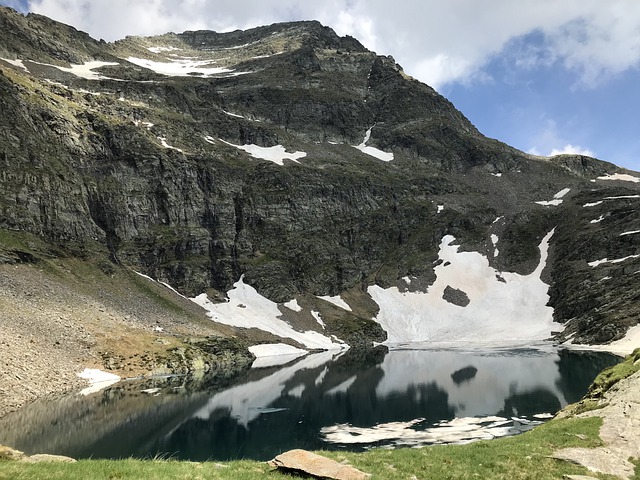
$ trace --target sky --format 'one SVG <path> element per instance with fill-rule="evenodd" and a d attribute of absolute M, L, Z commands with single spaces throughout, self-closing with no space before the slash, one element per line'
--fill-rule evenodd
<path fill-rule="evenodd" d="M 382 55 L 392 55 L 408 74 L 433 87 L 467 116 L 482 133 L 534 154 L 580 153 L 597 157 L 640 172 L 640 0 L 478 0 L 238 0 L 233 2 L 216 0 L 0 0 L 1 4 L 26 12 L 40 13 L 89 33 L 95 38 L 113 41 L 128 35 L 149 35 L 198 29 L 208 29 L 222 32 L 285 21 L 314 19 L 334 29 L 338 34 L 354 36 L 368 48 Z"/>

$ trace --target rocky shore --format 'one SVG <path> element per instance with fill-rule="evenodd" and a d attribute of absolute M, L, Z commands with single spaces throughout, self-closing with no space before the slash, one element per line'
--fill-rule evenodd
<path fill-rule="evenodd" d="M 203 316 L 199 322 L 199 307 L 185 303 L 172 309 L 152 297 L 144 299 L 145 289 L 137 289 L 130 273 L 123 270 L 115 272 L 112 277 L 93 271 L 80 285 L 72 274 L 49 264 L 0 264 L 0 418 L 39 397 L 82 389 L 88 383 L 77 376 L 86 368 L 100 368 L 125 378 L 153 373 L 187 373 L 196 369 L 229 368 L 247 368 L 253 359 L 242 340 L 233 337 L 233 330 L 215 326 Z M 180 296 L 158 290 L 159 294 L 171 295 L 170 302 L 180 301 Z M 143 288 L 160 288 L 150 283 Z"/>

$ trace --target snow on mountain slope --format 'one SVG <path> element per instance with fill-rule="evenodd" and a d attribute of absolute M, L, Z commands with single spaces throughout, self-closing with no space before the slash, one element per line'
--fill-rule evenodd
<path fill-rule="evenodd" d="M 455 238 L 448 235 L 442 238 L 439 254 L 440 264 L 435 267 L 436 281 L 429 287 L 427 292 L 400 292 L 396 286 L 386 289 L 376 285 L 368 287 L 368 292 L 381 309 L 375 319 L 388 334 L 387 343 L 428 341 L 432 342 L 467 341 L 485 342 L 490 340 L 492 344 L 516 344 L 540 341 L 549 338 L 554 331 L 563 329 L 560 325 L 553 322 L 553 309 L 547 305 L 549 298 L 547 284 L 542 281 L 541 274 L 546 264 L 549 239 L 554 235 L 552 231 L 545 236 L 540 244 L 540 260 L 536 269 L 529 275 L 520 275 L 516 273 L 500 272 L 489 266 L 488 258 L 477 252 L 458 252 L 459 246 L 453 245 Z M 460 300 L 453 304 L 452 291 Z"/>

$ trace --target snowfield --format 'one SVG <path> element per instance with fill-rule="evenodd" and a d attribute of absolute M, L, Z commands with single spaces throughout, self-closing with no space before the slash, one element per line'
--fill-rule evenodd
<path fill-rule="evenodd" d="M 368 146 L 366 145 L 370 138 L 373 127 L 370 127 L 366 132 L 362 143 L 354 147 L 366 154 L 378 159 L 382 161 L 388 162 L 394 159 L 394 153 L 388 153 L 374 147 Z"/>
<path fill-rule="evenodd" d="M 267 160 L 282 166 L 284 165 L 284 160 L 287 159 L 297 163 L 299 158 L 303 158 L 308 154 L 305 152 L 298 151 L 291 153 L 287 153 L 285 147 L 281 145 L 278 145 L 270 147 L 262 147 L 254 144 L 240 145 L 236 145 L 220 139 L 220 141 L 228 145 L 244 151 L 250 154 L 252 157 Z"/>
<path fill-rule="evenodd" d="M 554 195 L 553 199 L 549 201 L 536 201 L 535 203 L 540 205 L 547 206 L 557 206 L 563 203 L 563 198 L 570 190 L 570 188 L 565 188 Z"/>
<path fill-rule="evenodd" d="M 252 287 L 244 283 L 243 276 L 234 284 L 234 288 L 227 293 L 229 301 L 225 303 L 213 304 L 204 293 L 191 300 L 205 308 L 209 317 L 219 323 L 244 328 L 257 328 L 284 338 L 290 338 L 311 349 L 337 350 L 347 348 L 346 343 L 330 338 L 315 331 L 298 332 L 288 323 L 280 319 L 282 314 L 278 308 L 277 304 L 261 295 Z"/>
<path fill-rule="evenodd" d="M 439 257 L 442 262 L 434 269 L 437 278 L 426 292 L 400 292 L 397 286 L 385 289 L 376 285 L 369 287 L 368 292 L 381 309 L 375 319 L 389 335 L 386 343 L 421 342 L 482 342 L 488 339 L 495 345 L 513 345 L 539 342 L 550 337 L 552 331 L 562 330 L 562 325 L 553 322 L 553 309 L 548 306 L 548 285 L 541 280 L 541 274 L 546 264 L 548 243 L 554 231 L 545 236 L 540 244 L 540 261 L 535 271 L 528 275 L 498 271 L 489 266 L 488 258 L 477 252 L 458 252 L 459 247 L 453 244 L 455 237 L 444 236 L 440 246 Z M 463 292 L 469 299 L 468 305 L 464 307 L 450 303 L 442 297 L 447 287 Z"/>

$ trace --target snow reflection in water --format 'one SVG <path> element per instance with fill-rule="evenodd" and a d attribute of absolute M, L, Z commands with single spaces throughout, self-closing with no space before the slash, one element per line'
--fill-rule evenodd
<path fill-rule="evenodd" d="M 178 378 L 139 383 L 123 382 L 86 398 L 77 395 L 52 402 L 38 402 L 0 420 L 0 441 L 30 453 L 43 452 L 95 458 L 143 457 L 164 454 L 175 458 L 195 460 L 245 458 L 268 459 L 290 448 L 342 448 L 361 450 L 373 447 L 412 446 L 433 443 L 451 443 L 511 434 L 530 428 L 546 414 L 553 413 L 568 403 L 578 400 L 601 369 L 618 361 L 617 357 L 602 353 L 547 349 L 489 350 L 480 351 L 432 350 L 411 345 L 387 352 L 384 346 L 373 350 L 313 353 L 282 366 L 255 368 L 226 388 L 210 379 L 201 384 L 190 384 Z M 153 396 L 141 392 L 148 388 L 160 388 Z"/>

